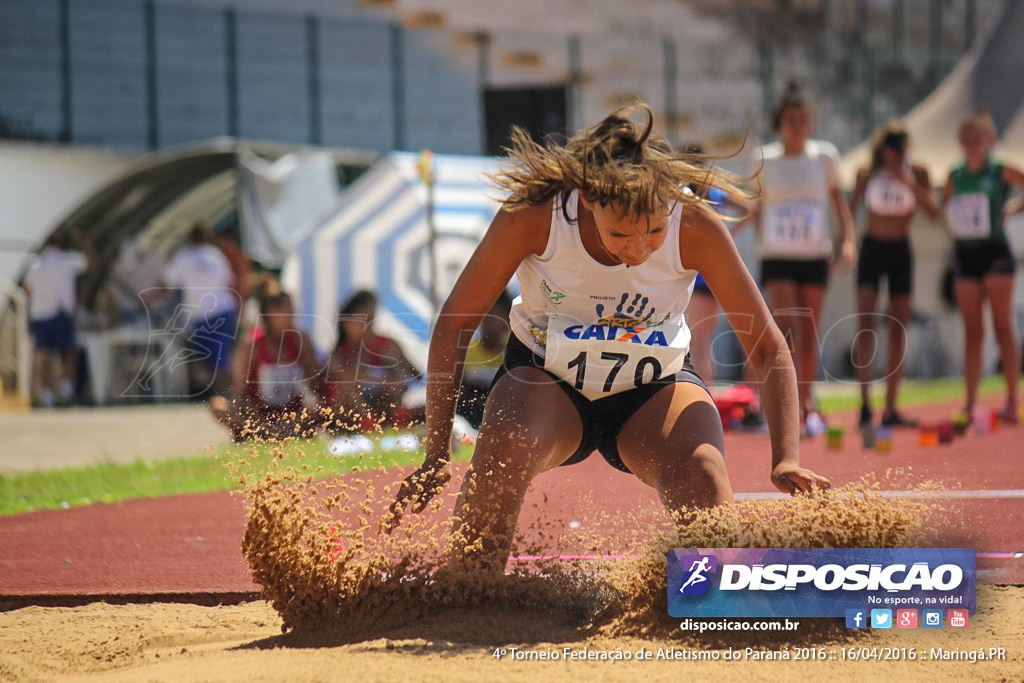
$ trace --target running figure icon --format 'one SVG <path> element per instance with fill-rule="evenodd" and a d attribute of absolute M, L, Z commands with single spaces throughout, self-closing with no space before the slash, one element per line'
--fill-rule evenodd
<path fill-rule="evenodd" d="M 692 563 L 689 569 L 690 574 L 687 580 L 680 587 L 679 592 L 684 593 L 689 586 L 709 581 L 705 573 L 710 571 L 709 562 L 710 558 L 707 556 L 702 556 L 700 560 Z"/>

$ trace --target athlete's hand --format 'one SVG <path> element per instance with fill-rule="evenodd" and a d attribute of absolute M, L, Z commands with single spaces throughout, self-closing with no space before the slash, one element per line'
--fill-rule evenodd
<path fill-rule="evenodd" d="M 902 183 L 910 189 L 913 190 L 920 185 L 914 172 L 912 167 L 908 164 L 904 164 L 900 166 L 899 170 L 893 173 L 895 179 Z"/>
<path fill-rule="evenodd" d="M 420 467 L 403 481 L 399 491 L 387 514 L 381 523 L 381 530 L 385 533 L 391 533 L 399 524 L 404 513 L 409 509 L 415 513 L 421 512 L 432 499 L 443 490 L 451 478 L 451 464 L 449 458 L 428 458 Z"/>
<path fill-rule="evenodd" d="M 780 491 L 794 495 L 800 492 L 809 492 L 817 488 L 827 489 L 831 487 L 830 481 L 808 469 L 786 462 L 777 465 L 773 470 L 771 476 L 771 481 Z"/>
<path fill-rule="evenodd" d="M 856 266 L 858 257 L 856 245 L 852 239 L 846 239 L 841 242 L 839 251 L 837 256 L 838 264 L 843 271 L 850 271 Z"/>
<path fill-rule="evenodd" d="M 1024 211 L 1024 197 L 1018 197 L 1007 202 L 1004 206 L 1002 216 L 1004 222 L 1016 214 Z"/>

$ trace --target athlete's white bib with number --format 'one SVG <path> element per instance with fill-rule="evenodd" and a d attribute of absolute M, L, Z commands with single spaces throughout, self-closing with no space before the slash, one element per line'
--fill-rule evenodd
<path fill-rule="evenodd" d="M 949 225 L 955 237 L 963 239 L 981 239 L 988 238 L 991 233 L 991 226 L 989 210 L 989 199 L 987 195 L 982 193 L 973 193 L 953 196 L 948 204 L 946 212 Z"/>
<path fill-rule="evenodd" d="M 807 260 L 828 258 L 831 252 L 830 223 L 832 189 L 839 186 L 836 168 L 838 152 L 834 146 L 824 141 L 808 140 L 802 154 L 787 155 L 781 143 L 775 142 L 764 145 L 761 149 L 762 164 L 758 171 L 758 179 L 761 187 L 760 256 L 765 259 L 788 259 Z"/>
<path fill-rule="evenodd" d="M 521 289 L 509 315 L 513 335 L 544 360 L 546 370 L 569 384 L 591 401 L 640 386 L 682 370 L 689 347 L 690 335 L 684 316 L 697 273 L 682 266 L 679 240 L 683 206 L 673 207 L 663 245 L 640 266 L 604 265 L 596 261 L 584 248 L 577 223 L 578 193 L 570 194 L 564 212 L 560 201 L 554 202 L 548 243 L 543 253 L 525 258 L 517 271 Z"/>
<path fill-rule="evenodd" d="M 865 188 L 865 204 L 871 213 L 882 216 L 907 216 L 913 212 L 916 206 L 916 198 L 912 189 L 902 181 L 895 178 L 886 171 L 879 171 L 870 177 Z"/>
<path fill-rule="evenodd" d="M 765 251 L 782 252 L 793 255 L 817 255 L 828 249 L 825 245 L 826 219 L 824 208 L 821 204 L 814 202 L 796 202 L 788 204 L 769 206 L 765 218 L 763 241 Z"/>
<path fill-rule="evenodd" d="M 548 321 L 545 369 L 569 383 L 590 400 L 600 399 L 622 391 L 631 390 L 682 370 L 690 342 L 690 331 L 686 325 L 667 321 L 655 326 L 618 327 L 606 324 L 585 324 L 575 320 L 553 317 Z"/>

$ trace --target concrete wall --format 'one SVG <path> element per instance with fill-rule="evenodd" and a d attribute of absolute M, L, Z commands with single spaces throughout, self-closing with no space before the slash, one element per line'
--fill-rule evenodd
<path fill-rule="evenodd" d="M 398 147 L 413 149 L 425 147 L 453 153 L 481 152 L 481 96 L 475 68 L 452 65 L 448 60 L 430 32 L 402 28 L 388 18 L 319 16 L 313 21 L 303 13 L 240 9 L 229 15 L 226 8 L 169 2 L 153 2 L 152 33 L 147 32 L 146 5 L 138 0 L 67 0 L 68 71 L 62 69 L 61 6 L 59 0 L 0 2 L 0 131 L 20 138 L 56 140 L 136 151 L 227 135 L 251 139 L 386 151 Z M 396 81 L 401 98 L 395 99 Z"/>

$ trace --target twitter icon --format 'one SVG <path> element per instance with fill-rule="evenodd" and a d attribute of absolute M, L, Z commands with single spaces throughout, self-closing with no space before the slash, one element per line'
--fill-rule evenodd
<path fill-rule="evenodd" d="M 875 629 L 892 629 L 892 611 L 889 609 L 871 609 L 871 626 Z"/>

